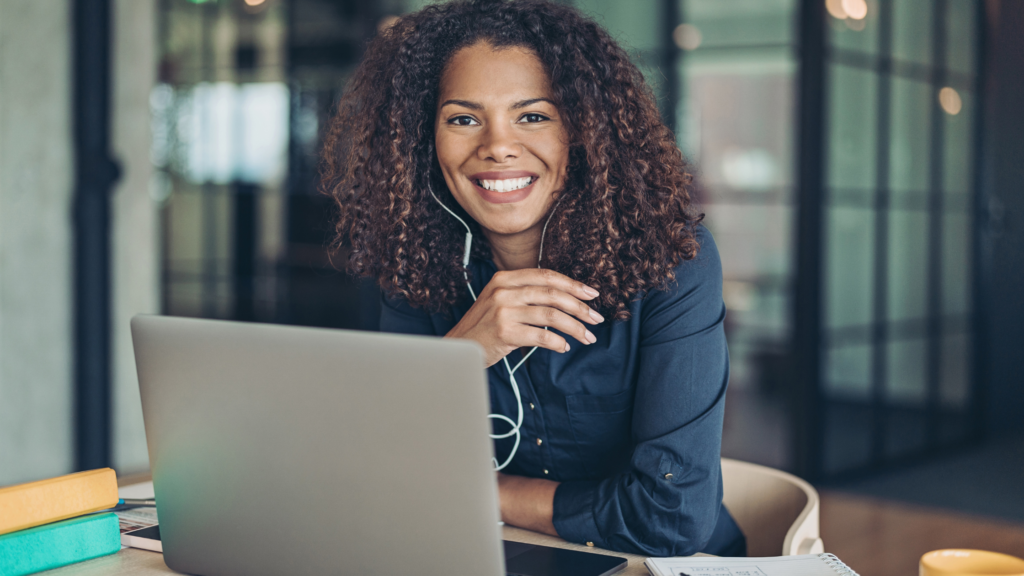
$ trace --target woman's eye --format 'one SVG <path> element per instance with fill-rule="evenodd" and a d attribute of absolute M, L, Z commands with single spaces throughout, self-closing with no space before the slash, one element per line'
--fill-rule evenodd
<path fill-rule="evenodd" d="M 548 118 L 540 114 L 533 113 L 524 115 L 520 120 L 520 122 L 529 123 L 534 123 L 541 122 L 548 119 Z"/>
<path fill-rule="evenodd" d="M 470 126 L 476 124 L 476 121 L 472 117 L 466 116 L 459 116 L 449 119 L 448 123 L 453 125 L 460 126 Z"/>

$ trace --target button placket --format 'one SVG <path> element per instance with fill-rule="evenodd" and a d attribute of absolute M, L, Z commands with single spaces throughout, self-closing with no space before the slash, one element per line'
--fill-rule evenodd
<path fill-rule="evenodd" d="M 548 361 L 548 351 L 539 348 L 531 357 L 532 362 L 528 362 L 516 372 L 517 378 L 524 396 L 535 400 L 523 403 L 529 407 L 530 411 L 535 417 L 529 420 L 531 424 L 529 428 L 524 424 L 522 430 L 524 437 L 534 436 L 537 447 L 544 445 L 543 438 L 547 432 L 544 414 L 540 407 L 539 397 L 533 383 L 534 367 L 544 375 Z M 543 467 L 541 471 L 545 477 L 551 475 L 550 465 L 549 450 L 538 449 L 537 453 L 539 458 L 538 463 Z M 527 429 L 535 433 L 527 435 Z M 518 377 L 521 371 L 523 374 L 522 378 Z"/>

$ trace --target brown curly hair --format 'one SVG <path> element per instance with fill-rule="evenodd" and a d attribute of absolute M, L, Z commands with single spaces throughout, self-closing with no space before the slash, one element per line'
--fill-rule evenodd
<path fill-rule="evenodd" d="M 602 294 L 592 305 L 615 319 L 628 319 L 627 304 L 642 293 L 671 283 L 680 260 L 695 258 L 699 248 L 695 230 L 703 215 L 696 213 L 691 197 L 693 178 L 670 130 L 661 121 L 653 94 L 623 49 L 600 26 L 571 8 L 540 0 L 473 0 L 433 5 L 401 18 L 370 42 L 364 59 L 348 85 L 326 134 L 322 160 L 322 190 L 333 197 L 339 210 L 334 248 L 350 247 L 348 263 L 352 273 L 376 278 L 382 289 L 426 310 L 439 311 L 467 296 L 462 264 L 465 229 L 430 198 L 429 188 L 474 227 L 474 257 L 489 257 L 490 249 L 477 224 L 462 210 L 447 188 L 436 158 L 433 131 L 441 74 L 455 51 L 483 40 L 496 47 L 522 47 L 533 51 L 544 65 L 570 138 L 569 165 L 543 250 L 544 266 L 595 287 Z"/>

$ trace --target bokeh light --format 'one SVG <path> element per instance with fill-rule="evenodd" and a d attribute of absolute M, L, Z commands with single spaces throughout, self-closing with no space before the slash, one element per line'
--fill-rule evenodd
<path fill-rule="evenodd" d="M 958 114 L 962 108 L 962 101 L 957 91 L 950 87 L 944 87 L 939 92 L 939 101 L 941 106 L 946 113 L 952 115 Z"/>
<path fill-rule="evenodd" d="M 694 50 L 699 47 L 702 41 L 702 35 L 699 29 L 695 25 L 683 23 L 677 26 L 673 32 L 673 40 L 678 47 L 684 50 Z"/>
<path fill-rule="evenodd" d="M 842 8 L 848 17 L 855 20 L 862 20 L 867 16 L 868 8 L 866 0 L 842 0 Z"/>
<path fill-rule="evenodd" d="M 848 16 L 843 6 L 843 0 L 826 0 L 826 8 L 830 15 L 835 18 L 841 20 L 846 19 Z"/>

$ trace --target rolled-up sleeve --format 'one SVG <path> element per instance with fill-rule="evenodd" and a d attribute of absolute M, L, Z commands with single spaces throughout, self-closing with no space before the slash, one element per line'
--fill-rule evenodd
<path fill-rule="evenodd" d="M 728 354 L 724 331 L 725 308 L 722 299 L 722 274 L 718 252 L 710 235 L 704 229 L 699 256 L 678 266 L 676 282 L 667 289 L 651 292 L 642 300 L 638 370 L 632 417 L 633 452 L 628 467 L 618 474 L 598 480 L 566 481 L 557 488 L 554 505 L 554 525 L 560 536 L 572 542 L 591 542 L 600 547 L 654 556 L 690 555 L 702 550 L 715 529 L 722 501 L 720 450 L 728 371 Z"/>

